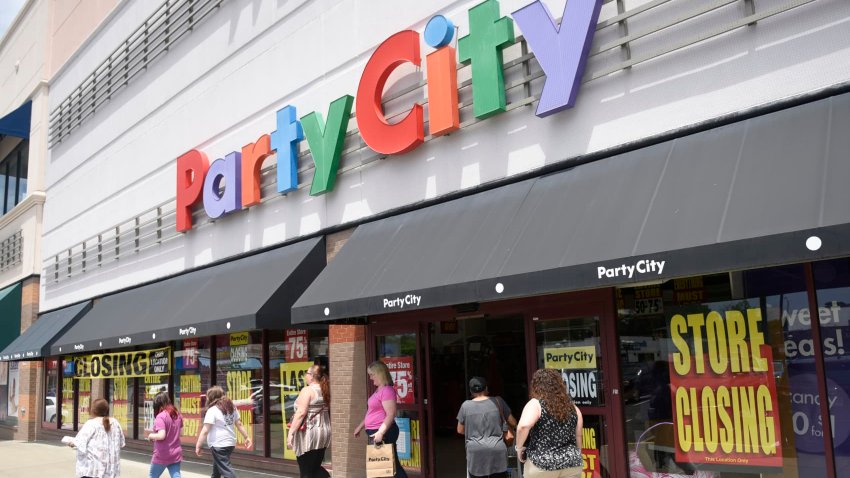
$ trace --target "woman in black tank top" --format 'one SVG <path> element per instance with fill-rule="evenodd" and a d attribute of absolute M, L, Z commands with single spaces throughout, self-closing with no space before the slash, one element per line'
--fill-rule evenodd
<path fill-rule="evenodd" d="M 576 478 L 582 475 L 581 441 L 583 422 L 581 413 L 572 400 L 558 371 L 551 369 L 540 369 L 533 375 L 531 387 L 531 399 L 524 408 L 517 428 L 516 445 L 520 459 L 524 464 L 524 477 L 529 478 Z"/>

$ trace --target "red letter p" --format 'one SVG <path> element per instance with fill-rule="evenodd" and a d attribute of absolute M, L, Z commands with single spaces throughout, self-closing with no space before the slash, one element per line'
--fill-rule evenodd
<path fill-rule="evenodd" d="M 209 163 L 206 153 L 194 149 L 182 155 L 177 160 L 176 222 L 176 228 L 178 232 L 184 232 L 192 228 L 192 219 L 191 208 L 200 199 L 205 176 L 209 167 Z"/>

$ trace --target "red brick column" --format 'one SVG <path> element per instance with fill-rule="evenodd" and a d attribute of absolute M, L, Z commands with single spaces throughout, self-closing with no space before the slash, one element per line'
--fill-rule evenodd
<path fill-rule="evenodd" d="M 332 419 L 332 457 L 333 477 L 358 478 L 365 478 L 365 447 L 367 443 L 364 432 L 358 439 L 353 437 L 353 430 L 365 416 L 367 396 L 366 363 L 366 325 L 329 325 L 329 360 L 332 404 L 331 409 Z"/>
<path fill-rule="evenodd" d="M 18 363 L 19 369 L 19 405 L 17 430 L 14 434 L 14 439 L 18 440 L 33 441 L 37 439 L 37 433 L 40 429 L 43 414 L 44 378 L 42 361 L 22 361 Z M 39 290 L 39 277 L 33 277 L 23 281 L 22 288 L 21 319 L 21 332 L 26 331 L 38 318 Z"/>

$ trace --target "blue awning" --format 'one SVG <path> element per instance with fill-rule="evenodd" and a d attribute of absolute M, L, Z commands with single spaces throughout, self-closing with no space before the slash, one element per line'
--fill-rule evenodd
<path fill-rule="evenodd" d="M 30 129 L 32 101 L 27 101 L 17 109 L 11 112 L 0 119 L 0 135 L 13 136 L 28 139 L 30 135 Z"/>

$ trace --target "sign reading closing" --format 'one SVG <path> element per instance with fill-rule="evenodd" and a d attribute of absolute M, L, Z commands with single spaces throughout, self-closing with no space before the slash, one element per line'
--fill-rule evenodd
<path fill-rule="evenodd" d="M 544 367 L 559 370 L 570 394 L 577 405 L 586 406 L 596 406 L 600 404 L 597 385 L 598 373 L 597 351 L 595 345 L 585 346 L 544 348 Z"/>
<path fill-rule="evenodd" d="M 670 366 L 676 461 L 701 463 L 724 470 L 737 469 L 753 473 L 754 467 L 781 468 L 782 460 L 779 415 L 771 349 L 765 342 L 763 319 L 759 307 L 742 310 L 722 310 L 703 304 L 714 311 L 673 315 L 669 321 L 673 349 Z"/>
<path fill-rule="evenodd" d="M 78 379 L 105 378 L 132 377 L 144 377 L 168 375 L 171 373 L 171 352 L 169 347 L 159 349 L 81 356 L 74 358 L 74 376 Z"/>

